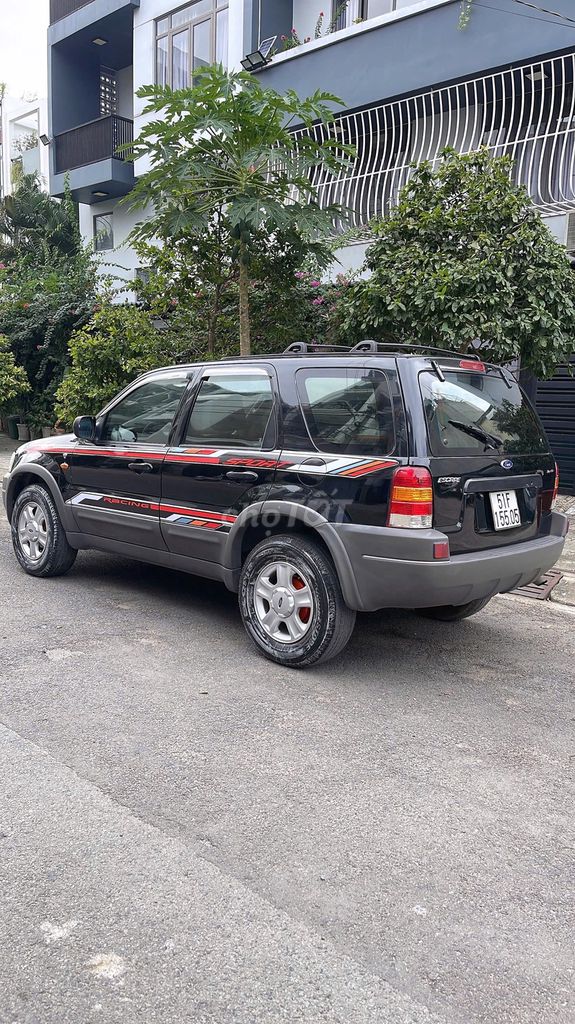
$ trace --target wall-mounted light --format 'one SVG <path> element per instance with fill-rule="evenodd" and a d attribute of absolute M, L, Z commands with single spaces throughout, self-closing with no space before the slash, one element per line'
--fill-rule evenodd
<path fill-rule="evenodd" d="M 248 54 L 241 62 L 242 66 L 244 70 L 252 72 L 260 69 L 270 62 L 271 58 L 270 55 L 278 35 L 263 40 L 260 44 L 258 49 Z"/>
<path fill-rule="evenodd" d="M 39 135 L 39 139 L 43 146 L 47 147 L 51 144 L 52 140 L 49 137 L 49 136 L 44 133 Z"/>
<path fill-rule="evenodd" d="M 545 80 L 549 77 L 541 68 L 537 70 L 533 70 L 526 72 L 525 77 L 533 83 Z"/>
<path fill-rule="evenodd" d="M 105 198 L 109 196 L 109 193 L 104 191 L 92 191 L 92 196 L 96 198 Z"/>
<path fill-rule="evenodd" d="M 107 45 L 108 42 L 109 41 L 101 37 L 97 37 L 92 40 L 92 43 L 98 46 L 102 46 Z"/>

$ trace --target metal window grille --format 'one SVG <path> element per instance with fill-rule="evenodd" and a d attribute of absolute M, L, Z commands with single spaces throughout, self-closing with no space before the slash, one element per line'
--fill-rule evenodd
<path fill-rule="evenodd" d="M 311 177 L 323 207 L 337 202 L 349 210 L 352 226 L 360 227 L 388 213 L 416 166 L 426 160 L 437 166 L 443 148 L 450 147 L 465 155 L 485 145 L 494 156 L 509 155 L 512 161 L 512 181 L 525 186 L 537 208 L 546 216 L 575 210 L 575 52 L 553 59 L 520 66 L 337 117 L 336 125 L 315 127 L 315 137 L 324 142 L 330 135 L 356 147 L 356 155 L 348 169 L 335 176 L 318 166 Z"/>
<path fill-rule="evenodd" d="M 116 72 L 103 66 L 100 70 L 100 116 L 109 116 L 117 113 L 118 99 L 118 90 Z"/>

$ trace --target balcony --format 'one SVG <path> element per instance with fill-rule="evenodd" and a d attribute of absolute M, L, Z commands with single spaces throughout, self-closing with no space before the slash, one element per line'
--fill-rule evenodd
<path fill-rule="evenodd" d="M 362 229 L 375 219 L 387 217 L 397 201 L 399 192 L 408 182 L 415 166 L 427 161 L 436 167 L 446 146 L 466 155 L 486 146 L 493 156 L 510 156 L 512 182 L 525 187 L 543 217 L 575 212 L 575 52 L 551 59 L 519 66 L 339 116 L 334 126 L 317 125 L 312 131 L 316 139 L 323 142 L 334 137 L 352 146 L 355 152 L 347 173 L 335 177 L 320 166 L 314 171 L 312 180 L 323 208 L 337 203 L 349 210 L 352 227 Z M 335 224 L 336 231 L 348 225 Z"/>
<path fill-rule="evenodd" d="M 116 115 L 100 118 L 55 136 L 54 143 L 54 172 L 51 191 L 53 195 L 60 196 L 64 194 L 68 176 L 73 197 L 77 202 L 92 204 L 104 199 L 120 197 L 128 193 L 134 185 L 133 165 L 119 149 L 133 141 L 133 121 Z"/>
<path fill-rule="evenodd" d="M 140 6 L 140 0 L 50 0 L 50 25 L 48 35 L 48 40 L 50 45 L 60 42 L 66 38 L 96 25 L 121 12 L 126 12 L 131 15 L 134 9 Z"/>
<path fill-rule="evenodd" d="M 92 0 L 50 0 L 50 25 L 74 13 L 81 8 L 89 4 Z"/>
<path fill-rule="evenodd" d="M 118 152 L 119 148 L 133 142 L 133 121 L 111 114 L 58 135 L 55 140 L 55 170 L 57 174 L 66 172 L 96 162 L 112 158 L 118 160 L 125 161 L 125 156 Z"/>

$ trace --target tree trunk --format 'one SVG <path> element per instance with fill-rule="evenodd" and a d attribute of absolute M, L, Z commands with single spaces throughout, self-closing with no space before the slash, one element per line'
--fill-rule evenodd
<path fill-rule="evenodd" d="M 213 303 L 210 313 L 208 323 L 207 344 L 208 354 L 212 359 L 215 353 L 215 348 L 217 337 L 217 323 L 220 310 L 221 298 L 221 287 L 219 284 L 215 286 L 215 291 Z"/>
<path fill-rule="evenodd" d="M 251 355 L 250 323 L 249 300 L 249 280 L 246 243 L 240 239 L 239 248 L 239 308 L 240 330 L 240 355 Z"/>

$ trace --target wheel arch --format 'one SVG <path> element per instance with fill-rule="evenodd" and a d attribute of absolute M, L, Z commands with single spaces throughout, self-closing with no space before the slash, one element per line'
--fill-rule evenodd
<path fill-rule="evenodd" d="M 250 551 L 264 538 L 279 533 L 304 533 L 321 544 L 333 561 L 339 580 L 345 602 L 350 608 L 358 610 L 361 606 L 355 575 L 347 551 L 332 524 L 317 511 L 301 504 L 278 500 L 273 500 L 251 506 L 243 511 L 234 524 L 228 538 L 224 556 L 226 569 L 226 581 L 229 588 L 235 591 L 239 590 L 239 578 L 242 565 Z"/>
<path fill-rule="evenodd" d="M 11 518 L 14 505 L 19 494 L 28 486 L 39 484 L 43 485 L 49 492 L 56 506 L 65 531 L 73 532 L 75 528 L 72 514 L 65 502 L 54 476 L 44 466 L 28 463 L 16 468 L 11 475 L 8 485 L 6 496 L 6 510 L 8 518 Z"/>

